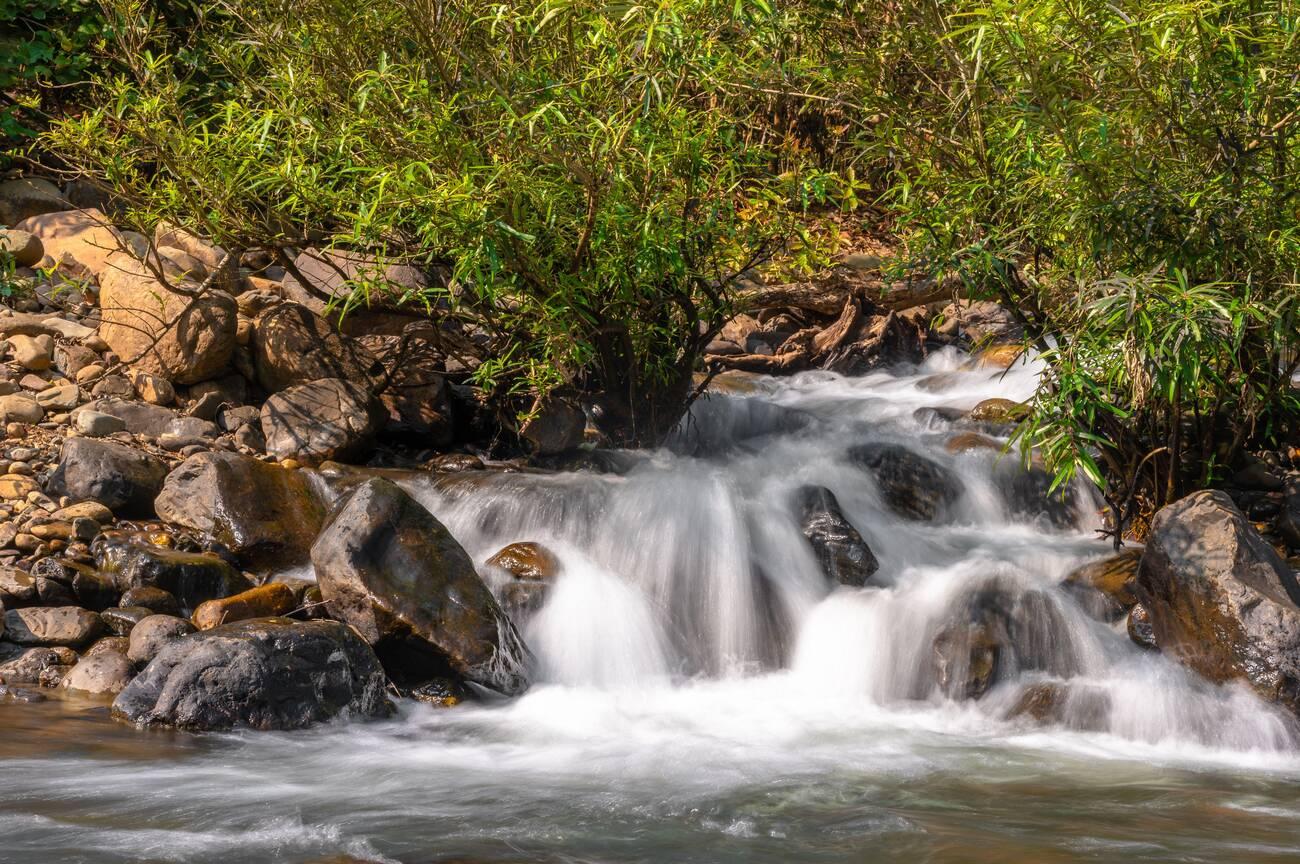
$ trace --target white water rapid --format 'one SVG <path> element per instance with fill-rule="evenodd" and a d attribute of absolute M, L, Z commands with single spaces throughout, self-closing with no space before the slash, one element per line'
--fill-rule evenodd
<path fill-rule="evenodd" d="M 1005 373 L 971 367 L 964 356 L 944 352 L 918 368 L 849 379 L 822 373 L 751 381 L 705 399 L 669 449 L 622 455 L 619 472 L 516 473 L 478 472 L 401 479 L 481 563 L 507 543 L 532 540 L 548 546 L 564 565 L 544 604 L 522 627 L 535 661 L 535 685 L 521 698 L 440 710 L 407 702 L 393 722 L 337 724 L 300 733 L 190 736 L 128 730 L 75 703 L 1 707 L 4 795 L 0 805 L 0 861 L 350 862 L 838 862 L 1300 861 L 1300 761 L 1293 722 L 1240 687 L 1213 687 L 1130 641 L 1122 625 L 1094 620 L 1059 583 L 1082 562 L 1107 555 L 1086 494 L 1067 528 L 1016 517 L 1007 508 L 996 451 L 977 449 L 954 455 L 944 447 L 956 430 L 941 408 L 968 409 L 985 398 L 1030 396 L 1038 370 L 1026 363 Z M 902 444 L 959 477 L 965 490 L 941 522 L 910 521 L 892 514 L 870 474 L 846 457 L 850 447 L 871 442 Z M 865 588 L 830 585 L 801 531 L 794 493 L 808 484 L 828 488 L 880 562 Z M 936 672 L 936 636 L 977 619 L 997 621 L 1008 639 L 981 699 L 962 699 Z M 1051 709 L 1037 719 L 1024 706 L 1046 692 Z"/>

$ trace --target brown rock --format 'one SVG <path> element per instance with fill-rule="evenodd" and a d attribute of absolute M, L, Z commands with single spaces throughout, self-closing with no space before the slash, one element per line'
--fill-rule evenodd
<path fill-rule="evenodd" d="M 382 410 L 366 388 L 335 377 L 293 386 L 275 394 L 264 403 L 261 413 L 261 428 L 265 437 L 267 453 L 279 460 L 294 459 L 310 462 L 345 459 L 365 454 L 382 424 Z"/>
<path fill-rule="evenodd" d="M 254 360 L 258 381 L 267 392 L 275 393 L 292 386 L 322 379 L 341 379 L 372 390 L 382 374 L 382 367 L 377 358 L 357 341 L 341 334 L 329 323 L 303 306 L 292 303 L 282 303 L 266 309 L 257 317 L 253 342 Z"/>
<path fill-rule="evenodd" d="M 976 422 L 982 422 L 1000 424 L 1006 424 L 1019 422 L 1028 414 L 1029 408 L 1024 404 L 1001 398 L 995 398 L 981 401 L 967 414 L 967 419 Z"/>
<path fill-rule="evenodd" d="M 47 212 L 25 219 L 13 226 L 38 237 L 43 245 L 45 254 L 56 261 L 68 255 L 94 276 L 98 277 L 106 267 L 109 257 L 125 247 L 126 241 L 104 213 L 95 208 L 80 210 L 64 210 L 60 212 Z"/>
<path fill-rule="evenodd" d="M 101 335 L 123 361 L 178 383 L 188 384 L 214 377 L 227 369 L 234 351 L 237 311 L 234 298 L 214 288 L 172 279 L 172 286 L 163 285 L 142 262 L 124 253 L 112 255 L 100 277 Z"/>
<path fill-rule="evenodd" d="M 488 564 L 505 570 L 517 579 L 532 581 L 552 581 L 560 572 L 559 560 L 543 545 L 533 542 L 517 542 L 504 547 L 487 560 Z"/>
<path fill-rule="evenodd" d="M 20 645 L 77 647 L 87 644 L 103 631 L 103 623 L 99 616 L 85 609 L 70 606 L 58 607 L 31 607 L 6 611 L 5 616 L 5 638 Z"/>
<path fill-rule="evenodd" d="M 294 592 L 291 587 L 282 583 L 269 583 L 230 597 L 208 601 L 200 605 L 192 614 L 192 621 L 199 630 L 208 630 L 226 623 L 254 618 L 286 615 L 296 607 Z"/>
<path fill-rule="evenodd" d="M 9 225 L 17 225 L 38 215 L 68 210 L 70 205 L 56 185 L 42 178 L 36 177 L 23 177 L 0 182 L 0 224 Z"/>

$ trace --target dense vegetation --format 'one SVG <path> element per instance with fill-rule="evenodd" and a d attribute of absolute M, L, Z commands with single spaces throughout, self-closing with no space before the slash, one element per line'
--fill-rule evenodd
<path fill-rule="evenodd" d="M 49 153 L 116 191 L 143 225 L 164 218 L 195 226 L 234 248 L 287 249 L 321 241 L 451 270 L 445 287 L 405 302 L 446 304 L 493 337 L 493 356 L 479 380 L 503 393 L 538 394 L 569 387 L 600 395 L 630 443 L 658 440 L 685 406 L 699 351 L 734 310 L 733 279 L 749 266 L 816 268 L 834 239 L 813 228 L 815 210 L 871 208 L 897 226 L 900 270 L 960 275 L 970 294 L 997 298 L 1018 313 L 1051 366 L 1021 440 L 1043 454 L 1063 482 L 1079 470 L 1104 483 L 1119 524 L 1215 478 L 1246 450 L 1296 433 L 1300 249 L 1300 66 L 1300 5 L 1292 0 L 887 2 L 664 0 L 649 4 L 570 0 L 498 3 L 229 0 L 181 31 L 131 0 L 106 6 L 107 54 L 116 58 L 85 103 L 44 139 Z"/>

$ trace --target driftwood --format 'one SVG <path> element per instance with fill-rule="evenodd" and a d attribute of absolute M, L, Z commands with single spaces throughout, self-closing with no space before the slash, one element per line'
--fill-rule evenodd
<path fill-rule="evenodd" d="M 828 316 L 840 314 L 849 299 L 871 304 L 881 309 L 897 311 L 962 296 L 962 282 L 957 278 L 948 278 L 940 282 L 927 278 L 893 282 L 862 277 L 836 275 L 828 279 L 805 282 L 752 286 L 740 292 L 739 298 L 743 308 L 756 309 L 790 307 Z"/>

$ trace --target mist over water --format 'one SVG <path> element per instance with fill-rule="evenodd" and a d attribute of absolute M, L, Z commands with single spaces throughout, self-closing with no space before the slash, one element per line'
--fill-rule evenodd
<path fill-rule="evenodd" d="M 552 550 L 564 566 L 544 605 L 521 625 L 534 657 L 534 688 L 521 698 L 438 710 L 408 702 L 393 722 L 336 725 L 292 734 L 169 735 L 116 727 L 82 702 L 0 707 L 6 795 L 0 801 L 0 860 L 84 861 L 839 862 L 876 861 L 1292 861 L 1300 859 L 1300 767 L 1294 723 L 1241 688 L 1211 686 L 1130 642 L 1123 628 L 1090 618 L 1059 582 L 1081 563 L 1111 551 L 1097 538 L 1094 503 L 1082 492 L 1069 529 L 1013 517 L 999 482 L 1012 459 L 984 449 L 953 455 L 943 447 L 955 428 L 930 408 L 968 409 L 987 397 L 1026 399 L 1039 371 L 1027 362 L 1005 373 L 969 367 L 964 356 L 944 352 L 920 368 L 848 379 L 823 372 L 731 384 L 700 402 L 668 448 L 623 456 L 632 466 L 622 473 L 467 473 L 402 479 L 481 563 L 509 542 L 536 541 Z M 871 442 L 903 444 L 959 476 L 966 490 L 939 523 L 912 522 L 891 513 L 869 473 L 847 458 L 849 447 Z M 864 589 L 830 585 L 800 531 L 795 492 L 806 484 L 828 488 L 881 565 Z M 1009 646 L 996 660 L 995 685 L 978 700 L 957 699 L 936 670 L 936 638 L 982 614 L 1005 628 Z M 1058 696 L 1045 723 L 1019 710 L 1028 696 L 1048 686 Z M 490 585 L 502 576 L 483 564 Z"/>

